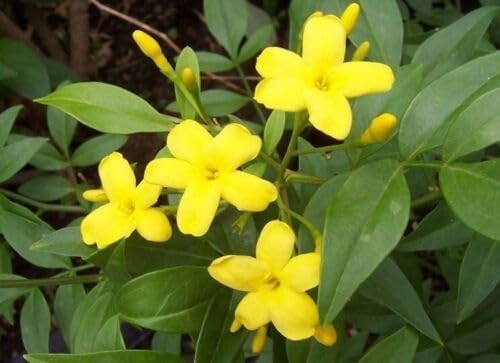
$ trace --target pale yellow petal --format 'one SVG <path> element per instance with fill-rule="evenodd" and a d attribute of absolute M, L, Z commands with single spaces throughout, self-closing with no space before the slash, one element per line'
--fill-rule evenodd
<path fill-rule="evenodd" d="M 291 289 L 299 292 L 303 292 L 318 286 L 320 274 L 320 257 L 319 253 L 305 253 L 291 258 L 290 260 L 280 272 L 279 277 L 281 283 Z"/>
<path fill-rule="evenodd" d="M 193 163 L 197 163 L 201 156 L 205 145 L 213 138 L 206 129 L 197 122 L 193 120 L 186 120 L 173 128 L 167 136 L 167 146 L 170 151 L 176 158 Z"/>
<path fill-rule="evenodd" d="M 255 330 L 269 323 L 271 319 L 270 311 L 271 303 L 269 300 L 270 295 L 268 291 L 260 291 L 258 292 L 253 292 L 246 294 L 237 307 L 235 311 L 235 317 L 247 330 Z"/>
<path fill-rule="evenodd" d="M 300 340 L 308 338 L 314 335 L 316 326 L 319 324 L 319 317 L 316 305 L 312 298 L 306 292 L 296 292 L 290 289 L 284 287 L 280 287 L 271 291 L 269 299 L 272 301 L 271 308 L 271 321 L 279 332 L 289 340 Z"/>
<path fill-rule="evenodd" d="M 262 142 L 260 137 L 251 134 L 247 128 L 239 124 L 233 123 L 224 127 L 222 131 L 210 142 L 207 144 L 204 155 L 204 159 L 207 167 L 217 170 L 232 171 L 236 169 L 240 166 L 257 157 L 261 148 Z"/>
<path fill-rule="evenodd" d="M 128 161 L 124 159 L 121 153 L 114 152 L 102 159 L 99 165 L 98 170 L 102 185 L 105 192 L 110 201 L 123 204 L 129 204 L 133 199 L 136 183 L 135 175 Z"/>
<path fill-rule="evenodd" d="M 302 50 L 303 58 L 307 66 L 310 66 L 315 76 L 319 77 L 327 72 L 333 66 L 340 64 L 344 61 L 346 42 L 346 32 L 339 18 L 333 15 L 327 15 L 325 16 L 311 16 L 305 23 L 303 34 L 303 41 Z"/>
<path fill-rule="evenodd" d="M 215 183 L 194 180 L 188 185 L 180 201 L 177 216 L 177 223 L 180 231 L 185 234 L 190 234 L 199 237 L 205 234 L 208 230 L 215 216 L 220 199 L 221 192 Z"/>
<path fill-rule="evenodd" d="M 266 47 L 257 58 L 256 63 L 256 70 L 263 78 L 286 77 L 297 77 L 301 78 L 307 74 L 307 70 L 303 59 L 297 54 L 289 50 L 277 47 Z"/>
<path fill-rule="evenodd" d="M 333 325 L 331 324 L 330 324 L 323 327 L 318 325 L 315 330 L 314 338 L 320 343 L 326 346 L 331 346 L 335 344 L 337 340 L 337 334 L 335 329 Z"/>
<path fill-rule="evenodd" d="M 354 28 L 357 22 L 357 20 L 359 16 L 360 11 L 360 7 L 359 5 L 355 3 L 351 3 L 344 11 L 341 16 L 341 22 L 343 25 L 345 29 L 347 34 L 350 34 Z"/>
<path fill-rule="evenodd" d="M 306 84 L 303 80 L 297 77 L 280 77 L 276 78 L 268 78 L 263 80 L 258 83 L 255 90 L 254 99 L 258 102 L 265 105 L 266 108 L 290 112 L 300 111 L 305 109 L 304 91 Z"/>
<path fill-rule="evenodd" d="M 141 209 L 145 209 L 151 207 L 157 202 L 162 190 L 161 185 L 149 183 L 144 180 L 140 182 L 135 191 L 135 208 Z"/>
<path fill-rule="evenodd" d="M 222 284 L 236 290 L 245 291 L 256 291 L 262 287 L 266 278 L 270 273 L 269 269 L 265 263 L 249 256 L 226 255 L 215 260 L 211 264 L 208 269 L 209 274 L 216 280 Z"/>
<path fill-rule="evenodd" d="M 249 211 L 253 212 L 265 210 L 269 204 L 277 199 L 277 189 L 274 184 L 266 180 L 245 172 L 239 171 L 235 171 L 223 177 L 222 186 L 222 198 L 234 206 L 241 211 Z"/>
<path fill-rule="evenodd" d="M 328 77 L 328 82 L 331 89 L 342 93 L 347 97 L 356 97 L 376 93 L 389 91 L 392 87 L 394 82 L 394 75 L 392 69 L 388 66 L 382 63 L 358 61 L 344 63 L 332 69 Z"/>
<path fill-rule="evenodd" d="M 352 115 L 350 106 L 346 98 L 340 93 L 322 91 L 317 89 L 312 88 L 305 91 L 305 94 L 309 116 L 309 120 L 315 128 L 328 135 L 339 140 L 343 140 L 348 136 L 351 129 L 352 119 Z"/>
<path fill-rule="evenodd" d="M 103 189 L 91 189 L 84 191 L 82 195 L 84 199 L 88 201 L 95 202 L 107 202 L 108 198 L 106 194 Z"/>
<path fill-rule="evenodd" d="M 155 208 L 151 208 L 143 210 L 136 212 L 137 228 L 137 232 L 145 239 L 149 241 L 156 242 L 163 242 L 169 240 L 172 234 L 171 226 L 169 221 L 165 214 L 159 209 Z"/>
<path fill-rule="evenodd" d="M 185 189 L 192 177 L 193 173 L 193 168 L 191 164 L 183 160 L 171 158 L 160 158 L 151 161 L 148 164 L 145 171 L 144 179 L 150 183 L 161 185 L 165 187 L 179 189 Z"/>
<path fill-rule="evenodd" d="M 256 256 L 258 260 L 265 261 L 271 268 L 275 272 L 279 272 L 289 261 L 294 249 L 295 235 L 293 231 L 289 225 L 278 220 L 274 220 L 267 223 L 262 230 L 257 243 L 256 250 Z"/>

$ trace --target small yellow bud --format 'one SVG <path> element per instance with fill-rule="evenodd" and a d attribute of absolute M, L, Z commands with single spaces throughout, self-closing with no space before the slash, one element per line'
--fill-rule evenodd
<path fill-rule="evenodd" d="M 359 15 L 360 9 L 359 5 L 356 3 L 352 3 L 345 9 L 341 16 L 341 22 L 345 29 L 347 35 L 349 35 L 352 31 L 356 24 Z"/>
<path fill-rule="evenodd" d="M 318 325 L 315 330 L 314 337 L 318 342 L 326 346 L 330 346 L 334 345 L 337 340 L 337 336 L 336 331 L 332 324 L 330 324 L 324 327 Z"/>
<path fill-rule="evenodd" d="M 361 135 L 360 141 L 364 144 L 369 144 L 383 141 L 387 139 L 394 129 L 397 123 L 397 119 L 393 114 L 389 113 L 383 113 L 373 119 L 370 125 L 366 131 Z"/>
<path fill-rule="evenodd" d="M 267 337 L 267 325 L 264 325 L 256 330 L 254 337 L 252 341 L 252 352 L 257 354 L 261 352 L 263 349 L 265 345 Z"/>
<path fill-rule="evenodd" d="M 91 189 L 83 192 L 82 196 L 85 199 L 92 202 L 107 202 L 108 198 L 105 193 L 103 189 Z"/>
<path fill-rule="evenodd" d="M 182 72 L 181 77 L 183 82 L 189 90 L 192 90 L 197 88 L 196 78 L 195 74 L 191 68 L 187 67 L 182 70 Z"/>
<path fill-rule="evenodd" d="M 162 72 L 169 73 L 174 72 L 172 67 L 164 55 L 158 42 L 152 37 L 146 33 L 139 30 L 135 30 L 132 35 L 134 40 L 144 54 L 151 59 Z"/>
<path fill-rule="evenodd" d="M 352 61 L 360 61 L 364 60 L 370 48 L 370 43 L 367 41 L 365 41 L 361 43 L 354 53 L 352 59 Z"/>

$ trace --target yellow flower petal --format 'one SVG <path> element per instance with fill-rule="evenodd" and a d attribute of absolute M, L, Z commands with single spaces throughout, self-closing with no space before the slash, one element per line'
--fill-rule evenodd
<path fill-rule="evenodd" d="M 331 346 L 335 344 L 337 340 L 337 334 L 335 329 L 332 324 L 323 327 L 318 325 L 315 330 L 314 337 L 318 342 L 326 346 Z"/>
<path fill-rule="evenodd" d="M 208 167 L 218 170 L 232 171 L 236 169 L 247 162 L 256 158 L 259 153 L 262 143 L 261 139 L 257 136 L 251 134 L 247 128 L 239 124 L 233 123 L 224 127 L 222 131 L 206 146 L 204 157 Z"/>
<path fill-rule="evenodd" d="M 144 181 L 140 182 L 135 191 L 135 208 L 141 209 L 145 209 L 151 207 L 157 202 L 159 197 L 161 193 L 162 188 L 160 185 L 154 184 L 149 183 L 143 180 Z"/>
<path fill-rule="evenodd" d="M 245 291 L 256 291 L 261 288 L 266 278 L 270 272 L 266 264 L 252 257 L 248 256 L 227 255 L 214 260 L 211 264 L 208 269 L 209 274 L 216 280 L 222 284 L 236 290 Z"/>
<path fill-rule="evenodd" d="M 351 129 L 352 117 L 351 109 L 349 103 L 341 93 L 327 92 L 312 88 L 305 91 L 305 96 L 309 113 L 309 119 L 313 126 L 324 133 L 339 140 L 343 140 L 347 137 Z"/>
<path fill-rule="evenodd" d="M 108 203 L 96 209 L 83 219 L 81 226 L 81 231 L 83 239 L 86 244 L 92 244 L 97 243 L 97 248 L 104 248 L 111 244 L 129 236 L 135 229 L 136 225 L 134 220 L 130 214 L 125 212 L 112 203 Z"/>
<path fill-rule="evenodd" d="M 319 285 L 320 269 L 320 257 L 319 253 L 305 253 L 292 258 L 285 266 L 280 273 L 279 276 L 280 282 L 291 289 L 300 292 L 304 292 Z"/>
<path fill-rule="evenodd" d="M 288 263 L 293 252 L 295 240 L 295 234 L 289 225 L 278 220 L 274 220 L 267 223 L 262 230 L 257 243 L 256 250 L 256 256 L 258 260 L 265 261 L 270 266 L 273 271 L 278 272 Z"/>
<path fill-rule="evenodd" d="M 272 322 L 276 328 L 282 335 L 291 340 L 300 340 L 308 338 L 314 335 L 315 329 L 319 322 L 319 317 L 316 304 L 308 294 L 303 292 L 296 292 L 284 287 L 280 287 L 271 291 L 269 299 L 272 301 L 271 308 L 271 318 Z"/>
<path fill-rule="evenodd" d="M 193 163 L 197 163 L 200 159 L 203 153 L 203 150 L 206 144 L 212 140 L 212 137 L 207 130 L 194 120 L 186 120 L 173 128 L 167 137 L 167 146 L 170 151 L 176 158 Z"/>
<path fill-rule="evenodd" d="M 291 51 L 277 47 L 266 47 L 257 58 L 256 67 L 257 72 L 264 78 L 287 77 L 291 75 L 294 75 L 300 78 L 306 75 L 307 71 L 303 59 L 297 54 Z"/>
<path fill-rule="evenodd" d="M 185 189 L 192 177 L 193 169 L 192 165 L 190 163 L 183 160 L 171 158 L 161 158 L 150 161 L 146 168 L 144 178 L 148 182 L 161 185 L 165 187 L 180 189 Z"/>
<path fill-rule="evenodd" d="M 397 124 L 397 120 L 396 116 L 390 113 L 384 113 L 374 118 L 369 126 L 360 137 L 360 141 L 365 144 L 370 144 L 376 142 L 380 142 L 386 140 L 390 135 L 396 126 Z"/>
<path fill-rule="evenodd" d="M 347 34 L 350 34 L 355 26 L 360 12 L 360 7 L 357 3 L 352 3 L 345 9 L 341 16 L 341 22 L 343 25 L 345 29 Z"/>
<path fill-rule="evenodd" d="M 332 15 L 324 16 L 311 16 L 306 22 L 304 27 L 302 52 L 303 58 L 307 66 L 312 67 L 313 72 L 316 77 L 322 76 L 333 66 L 341 64 L 343 62 L 345 54 L 346 32 L 338 17 Z"/>
<path fill-rule="evenodd" d="M 110 201 L 123 204 L 128 204 L 132 201 L 136 185 L 136 180 L 132 169 L 128 161 L 118 152 L 113 152 L 113 153 L 102 159 L 99 165 L 98 170 L 102 185 L 105 192 Z"/>
<path fill-rule="evenodd" d="M 267 291 L 261 291 L 257 292 L 251 292 L 245 295 L 235 310 L 235 318 L 244 325 L 245 328 L 249 330 L 255 330 L 269 323 L 271 319 L 270 311 L 271 303 L 269 300 L 270 293 Z"/>
<path fill-rule="evenodd" d="M 236 171 L 224 176 L 222 184 L 222 198 L 234 206 L 241 211 L 252 211 L 252 212 L 265 210 L 269 204 L 277 199 L 277 190 L 273 183 L 251 174 L 240 171 Z"/>
<path fill-rule="evenodd" d="M 180 201 L 177 216 L 177 223 L 180 231 L 185 234 L 190 234 L 197 237 L 204 235 L 208 230 L 215 216 L 220 199 L 220 191 L 215 183 L 193 180 L 187 187 Z"/>
<path fill-rule="evenodd" d="M 136 212 L 137 226 L 137 232 L 145 239 L 149 241 L 156 242 L 163 242 L 169 240 L 172 234 L 171 226 L 168 219 L 164 213 L 160 209 L 154 208 L 147 209 Z"/>
<path fill-rule="evenodd" d="M 92 202 L 107 202 L 108 200 L 108 196 L 107 198 L 106 194 L 103 189 L 91 189 L 84 191 L 82 195 L 84 199 L 85 199 Z"/>
<path fill-rule="evenodd" d="M 293 75 L 286 77 L 270 78 L 262 80 L 258 83 L 255 90 L 254 99 L 258 102 L 265 105 L 266 108 L 290 112 L 295 112 L 305 109 L 304 91 L 306 84 L 303 80 Z"/>
<path fill-rule="evenodd" d="M 385 64 L 373 62 L 356 61 L 354 62 L 347 62 L 332 69 L 328 77 L 332 90 L 336 90 L 343 93 L 347 97 L 356 97 L 381 92 L 385 92 L 391 89 L 394 82 L 394 75 L 391 68 Z"/>

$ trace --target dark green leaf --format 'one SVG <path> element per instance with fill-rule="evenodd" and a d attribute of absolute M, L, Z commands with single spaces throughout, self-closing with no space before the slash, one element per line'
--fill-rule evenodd
<path fill-rule="evenodd" d="M 51 175 L 47 176 L 36 177 L 21 185 L 18 189 L 19 193 L 27 196 L 33 199 L 43 201 L 52 201 L 61 199 L 74 191 L 73 187 L 67 179 L 58 175 Z"/>
<path fill-rule="evenodd" d="M 47 303 L 43 295 L 39 289 L 34 289 L 25 302 L 22 308 L 20 316 L 20 322 L 23 345 L 28 353 L 48 353 L 49 349 L 49 336 L 51 324 L 50 319 L 50 311 Z"/>
<path fill-rule="evenodd" d="M 451 350 L 463 354 L 475 354 L 485 352 L 498 345 L 498 332 L 500 329 L 500 318 L 495 318 L 487 321 L 477 328 L 458 333 L 448 341 L 446 345 Z"/>
<path fill-rule="evenodd" d="M 17 72 L 15 71 L 11 68 L 5 65 L 4 63 L 0 62 L 0 80 L 2 80 L 8 78 L 13 78 L 17 76 Z"/>
<path fill-rule="evenodd" d="M 7 180 L 15 174 L 30 161 L 33 156 L 42 146 L 46 141 L 46 139 L 37 137 L 27 137 L 19 141 L 15 142 L 0 149 L 0 182 Z"/>
<path fill-rule="evenodd" d="M 7 302 L 13 302 L 18 298 L 30 292 L 32 288 L 22 287 L 18 287 L 14 288 L 0 288 L 0 304 Z M 11 274 L 7 273 L 0 273 L 0 280 L 24 280 L 24 277 Z"/>
<path fill-rule="evenodd" d="M 31 354 L 23 357 L 30 363 L 126 363 L 186 363 L 182 358 L 167 353 L 144 350 L 129 350 L 127 351 L 119 351 L 103 352 L 80 354 Z"/>
<path fill-rule="evenodd" d="M 419 339 L 417 335 L 408 328 L 404 327 L 392 335 L 382 340 L 367 352 L 359 362 L 360 363 L 412 363 L 414 359 Z"/>
<path fill-rule="evenodd" d="M 47 109 L 47 124 L 51 135 L 54 141 L 64 152 L 68 153 L 68 148 L 71 142 L 76 128 L 77 122 L 74 118 L 68 115 L 54 107 L 48 106 Z"/>
<path fill-rule="evenodd" d="M 271 113 L 266 122 L 264 131 L 263 140 L 263 147 L 265 152 L 270 155 L 273 153 L 281 138 L 283 134 L 285 127 L 285 113 L 281 111 L 276 111 L 276 110 Z"/>
<path fill-rule="evenodd" d="M 39 169 L 48 171 L 61 170 L 67 168 L 70 164 L 66 159 L 53 145 L 45 142 L 42 146 L 30 161 L 30 164 L 34 166 Z"/>
<path fill-rule="evenodd" d="M 212 53 L 203 51 L 197 51 L 196 54 L 199 63 L 200 71 L 205 72 L 221 72 L 229 70 L 235 67 L 234 63 L 226 57 L 216 53 Z"/>
<path fill-rule="evenodd" d="M 243 45 L 240 52 L 239 52 L 237 61 L 241 64 L 245 62 L 254 56 L 262 49 L 268 45 L 274 30 L 273 26 L 271 24 L 267 24 L 256 30 L 247 40 Z"/>
<path fill-rule="evenodd" d="M 18 104 L 17 106 L 13 106 L 7 109 L 0 114 L 0 147 L 3 147 L 11 131 L 13 125 L 19 113 L 23 106 Z"/>
<path fill-rule="evenodd" d="M 151 346 L 152 350 L 160 351 L 170 353 L 177 355 L 181 354 L 181 334 L 168 334 L 161 332 L 155 332 L 155 333 L 152 339 Z"/>
<path fill-rule="evenodd" d="M 66 227 L 45 235 L 31 246 L 30 250 L 43 252 L 63 256 L 74 256 L 86 258 L 95 252 L 95 248 L 89 246 L 84 243 L 80 231 L 80 227 Z"/>
<path fill-rule="evenodd" d="M 76 310 L 85 297 L 85 291 L 82 284 L 73 284 L 69 285 L 62 285 L 57 288 L 54 301 L 54 313 L 57 321 L 58 327 L 60 329 L 68 348 L 70 345 L 70 339 L 71 323 Z"/>
<path fill-rule="evenodd" d="M 74 152 L 71 159 L 72 164 L 79 167 L 83 167 L 93 165 L 99 162 L 102 158 L 119 149 L 127 142 L 127 136 L 114 134 L 105 134 L 89 139 L 79 146 Z"/>

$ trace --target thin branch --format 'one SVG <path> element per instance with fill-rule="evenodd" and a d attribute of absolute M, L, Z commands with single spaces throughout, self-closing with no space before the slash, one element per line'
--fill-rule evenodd
<path fill-rule="evenodd" d="M 31 40 L 29 35 L 22 30 L 4 13 L 0 10 L 0 33 L 8 37 L 19 41 L 25 44 L 34 50 L 40 55 L 43 55 L 41 51 Z"/>
<path fill-rule="evenodd" d="M 27 279 L 5 280 L 0 280 L 0 288 L 9 288 L 30 287 L 53 286 L 67 285 L 71 284 L 88 283 L 92 283 L 97 282 L 103 278 L 103 275 L 99 274 L 95 274 L 91 275 L 82 275 L 63 277 L 42 278 L 38 279 Z"/>
<path fill-rule="evenodd" d="M 89 68 L 89 49 L 90 45 L 89 36 L 89 29 L 88 0 L 70 0 L 69 17 L 70 42 L 71 46 L 71 65 L 78 75 L 84 80 L 88 78 Z"/>
<path fill-rule="evenodd" d="M 71 213 L 77 213 L 82 214 L 86 212 L 86 210 L 80 206 L 66 205 L 52 204 L 40 202 L 8 190 L 0 188 L 0 193 L 3 194 L 9 198 L 16 200 L 24 204 L 46 211 L 60 212 Z"/>

